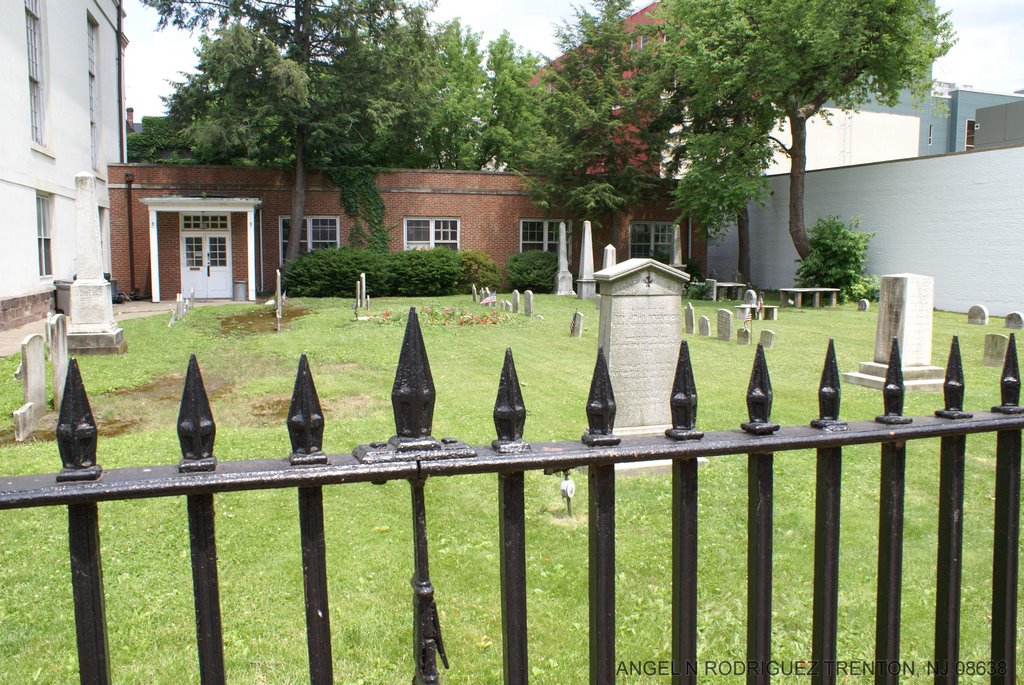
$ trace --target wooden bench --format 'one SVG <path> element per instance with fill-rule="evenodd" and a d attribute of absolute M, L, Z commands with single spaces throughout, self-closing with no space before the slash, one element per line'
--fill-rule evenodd
<path fill-rule="evenodd" d="M 839 292 L 839 288 L 780 288 L 780 307 L 791 306 L 798 308 L 803 307 L 804 295 L 813 295 L 813 307 L 821 307 L 822 295 L 828 295 L 830 299 L 830 306 L 836 306 Z M 787 294 L 792 294 L 792 304 L 788 301 Z"/>

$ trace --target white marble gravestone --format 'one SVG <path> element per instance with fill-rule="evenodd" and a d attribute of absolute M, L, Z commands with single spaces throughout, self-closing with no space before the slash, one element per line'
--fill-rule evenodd
<path fill-rule="evenodd" d="M 579 277 L 577 281 L 577 298 L 585 300 L 596 301 L 597 291 L 594 268 L 593 246 L 591 221 L 584 221 L 579 267 Z"/>
<path fill-rule="evenodd" d="M 16 378 L 22 382 L 23 396 L 23 405 L 13 412 L 16 441 L 23 441 L 30 438 L 38 419 L 47 413 L 46 391 L 45 343 L 42 335 L 32 334 L 24 339 L 21 346 L 21 363 L 15 374 Z"/>
<path fill-rule="evenodd" d="M 471 289 L 472 301 L 474 302 L 478 302 L 478 298 L 477 289 L 475 283 L 474 283 L 472 284 L 471 285 Z"/>
<path fill-rule="evenodd" d="M 706 316 L 700 316 L 698 323 L 698 335 L 705 337 L 710 337 L 710 319 Z"/>
<path fill-rule="evenodd" d="M 568 264 L 568 249 L 565 222 L 560 222 L 559 227 L 558 270 L 555 279 L 555 284 L 554 295 L 571 295 L 575 294 L 573 290 L 573 280 Z"/>
<path fill-rule="evenodd" d="M 872 362 L 860 362 L 858 372 L 845 372 L 842 377 L 847 382 L 875 389 L 884 388 L 892 337 L 898 338 L 905 386 L 906 391 L 942 391 L 945 369 L 931 365 L 932 323 L 934 296 L 934 278 L 927 276 L 905 273 L 881 276 L 874 357 Z"/>
<path fill-rule="evenodd" d="M 71 353 L 84 354 L 104 354 L 125 352 L 127 346 L 120 326 L 114 321 L 111 284 L 103 277 L 103 263 L 101 247 L 101 233 L 95 185 L 97 180 L 91 173 L 83 172 L 76 176 L 76 266 L 77 278 L 70 288 L 71 313 L 68 331 L 68 348 Z"/>
<path fill-rule="evenodd" d="M 983 305 L 972 305 L 967 312 L 967 323 L 973 325 L 980 325 L 987 326 L 989 323 L 989 313 L 987 308 Z"/>
<path fill-rule="evenodd" d="M 609 269 L 617 263 L 617 253 L 614 245 L 609 244 L 604 248 L 603 257 L 602 269 Z"/>
<path fill-rule="evenodd" d="M 1006 315 L 1004 324 L 1005 328 L 1021 330 L 1019 329 L 1024 329 L 1024 314 L 1018 311 L 1014 311 Z"/>
<path fill-rule="evenodd" d="M 584 316 L 582 312 L 576 311 L 573 315 L 570 325 L 570 337 L 582 337 L 583 329 L 583 320 Z"/>
<path fill-rule="evenodd" d="M 512 300 L 511 309 L 512 313 L 519 313 L 520 309 L 520 292 L 515 288 L 512 293 Z"/>
<path fill-rule="evenodd" d="M 760 343 L 766 350 L 774 347 L 774 341 L 775 333 L 768 329 L 763 329 L 760 334 Z"/>
<path fill-rule="evenodd" d="M 52 383 L 54 395 L 54 410 L 59 413 L 69 361 L 69 356 L 67 344 L 67 327 L 66 318 L 63 314 L 57 313 L 49 316 L 47 320 L 47 337 L 50 342 L 50 355 L 52 374 Z"/>
<path fill-rule="evenodd" d="M 695 312 L 692 303 L 688 302 L 684 310 L 685 322 L 685 333 L 692 336 L 695 332 Z"/>
<path fill-rule="evenodd" d="M 988 367 L 1003 368 L 1009 341 L 1009 336 L 1000 334 L 986 334 L 984 343 L 983 366 Z"/>
<path fill-rule="evenodd" d="M 749 329 L 740 327 L 737 331 L 737 343 L 741 345 L 750 345 L 751 341 L 751 333 Z"/>
<path fill-rule="evenodd" d="M 599 333 L 599 344 L 604 348 L 617 406 L 615 434 L 640 434 L 664 431 L 671 423 L 669 402 L 682 333 L 682 313 L 681 296 L 690 277 L 685 273 L 650 259 L 633 258 L 594 275 L 601 291 Z"/>
<path fill-rule="evenodd" d="M 717 339 L 723 341 L 728 342 L 732 340 L 733 320 L 733 314 L 729 309 L 717 309 Z"/>
<path fill-rule="evenodd" d="M 524 314 L 528 317 L 532 317 L 534 312 L 534 293 L 530 290 L 525 290 L 523 295 L 524 297 Z"/>

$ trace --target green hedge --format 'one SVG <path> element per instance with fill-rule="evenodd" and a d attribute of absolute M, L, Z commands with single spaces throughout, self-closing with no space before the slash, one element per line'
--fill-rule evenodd
<path fill-rule="evenodd" d="M 393 294 L 405 296 L 424 296 L 445 295 L 454 293 L 463 274 L 462 263 L 458 252 L 444 248 L 436 248 L 429 250 L 412 250 L 390 254 Z"/>
<path fill-rule="evenodd" d="M 476 284 L 478 288 L 483 287 L 498 289 L 502 286 L 503 280 L 501 272 L 494 260 L 483 251 L 465 251 L 459 253 L 462 265 L 463 273 L 458 286 L 463 293 L 470 289 L 471 284 Z"/>
<path fill-rule="evenodd" d="M 283 288 L 293 297 L 354 297 L 356 284 L 362 272 L 366 274 L 368 293 L 372 298 L 391 294 L 391 279 L 390 256 L 366 249 L 340 247 L 320 249 L 302 254 L 290 264 L 284 274 Z"/>
<path fill-rule="evenodd" d="M 524 290 L 529 289 L 537 293 L 551 293 L 554 288 L 554 281 L 557 271 L 557 257 L 554 253 L 542 251 L 529 251 L 514 255 L 508 260 L 507 267 L 509 282 L 512 289 Z"/>

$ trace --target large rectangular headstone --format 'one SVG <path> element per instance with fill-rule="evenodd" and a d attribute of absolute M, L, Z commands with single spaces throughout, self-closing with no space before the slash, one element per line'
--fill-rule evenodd
<path fill-rule="evenodd" d="M 598 272 L 593 276 L 601 288 L 599 341 L 606 355 L 617 407 L 615 433 L 650 433 L 663 430 L 671 424 L 669 402 L 682 333 L 682 314 L 681 297 L 689 277 L 684 273 L 650 259 L 630 259 Z"/>
<path fill-rule="evenodd" d="M 520 309 L 520 292 L 515 288 L 512 293 L 511 309 L 512 313 L 519 313 Z"/>
<path fill-rule="evenodd" d="M 710 337 L 710 319 L 706 316 L 700 316 L 698 324 L 698 335 L 704 337 Z"/>
<path fill-rule="evenodd" d="M 24 339 L 21 346 L 21 364 L 15 376 L 22 382 L 23 396 L 23 405 L 13 413 L 15 428 L 15 440 L 20 441 L 27 440 L 31 435 L 37 421 L 47 411 L 46 394 L 45 343 L 40 334 L 31 334 Z"/>
<path fill-rule="evenodd" d="M 687 303 L 684 311 L 685 319 L 685 330 L 688 335 L 693 335 L 695 331 L 695 312 L 692 303 Z"/>
<path fill-rule="evenodd" d="M 524 314 L 528 317 L 532 317 L 534 312 L 534 295 L 532 290 L 525 290 L 524 295 Z"/>
<path fill-rule="evenodd" d="M 987 367 L 1003 368 L 1006 354 L 1008 348 L 1009 336 L 1000 334 L 987 334 L 985 337 L 984 346 L 983 365 Z"/>
<path fill-rule="evenodd" d="M 717 309 L 717 339 L 728 342 L 732 340 L 733 318 L 733 313 L 727 309 Z"/>

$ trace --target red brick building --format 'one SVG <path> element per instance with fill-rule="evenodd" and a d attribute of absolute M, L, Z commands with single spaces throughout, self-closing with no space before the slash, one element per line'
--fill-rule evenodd
<path fill-rule="evenodd" d="M 156 300 L 167 300 L 194 287 L 197 299 L 231 297 L 233 284 L 244 281 L 248 299 L 254 299 L 257 292 L 272 291 L 289 225 L 292 179 L 289 171 L 228 166 L 141 164 L 112 165 L 109 170 L 112 273 L 122 291 L 133 291 Z M 522 179 L 515 173 L 417 170 L 398 170 L 379 174 L 377 182 L 384 204 L 391 250 L 438 246 L 487 252 L 503 270 L 510 255 L 529 249 L 557 250 L 558 221 L 569 219 L 552 212 L 549 216 L 532 204 Z M 631 256 L 655 256 L 670 262 L 674 254 L 706 263 L 706 247 L 686 221 L 678 228 L 666 194 L 661 201 L 633 209 L 629 214 L 618 217 L 615 226 L 594 226 L 595 263 L 600 264 L 603 245 L 615 243 L 620 261 Z M 303 249 L 348 244 L 353 221 L 341 207 L 338 189 L 318 173 L 309 175 Z M 571 227 L 570 258 L 574 272 L 580 249 L 581 222 Z"/>

